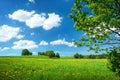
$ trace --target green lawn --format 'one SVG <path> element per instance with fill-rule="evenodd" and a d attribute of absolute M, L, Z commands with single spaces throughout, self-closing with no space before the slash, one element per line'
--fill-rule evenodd
<path fill-rule="evenodd" d="M 46 57 L 29 56 L 27 57 L 0 57 L 0 80 L 119 80 L 115 75 L 113 72 L 109 71 L 109 70 L 106 65 L 107 65 L 107 60 L 103 59 L 78 59 L 68 58 L 64 57 L 60 59 L 50 59 Z"/>

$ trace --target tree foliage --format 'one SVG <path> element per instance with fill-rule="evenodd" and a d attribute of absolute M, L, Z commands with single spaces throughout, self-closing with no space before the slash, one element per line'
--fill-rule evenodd
<path fill-rule="evenodd" d="M 60 57 L 59 53 L 56 53 L 55 56 L 56 58 L 60 58 Z"/>
<path fill-rule="evenodd" d="M 114 47 L 119 47 L 120 41 L 120 0 L 75 0 L 74 7 L 72 9 L 72 13 L 68 15 L 73 19 L 76 30 L 85 32 L 85 34 L 81 37 L 80 41 L 74 41 L 77 46 L 83 46 L 83 45 L 88 47 L 90 49 L 88 50 L 93 50 L 97 53 L 98 51 L 102 51 L 104 50 L 109 51 L 111 46 Z M 109 57 L 110 64 L 109 68 L 113 71 L 116 72 L 120 77 L 120 53 L 117 52 L 116 49 L 112 49 L 112 51 L 110 53 L 108 59 Z M 103 45 L 107 45 L 108 48 L 101 48 L 105 46 Z"/>
<path fill-rule="evenodd" d="M 79 58 L 79 54 L 77 53 L 75 53 L 74 56 L 74 58 Z"/>
<path fill-rule="evenodd" d="M 55 55 L 54 51 L 50 50 L 49 50 L 45 52 L 45 55 L 51 57 L 49 58 L 55 57 Z"/>
<path fill-rule="evenodd" d="M 79 58 L 83 58 L 85 57 L 81 54 L 79 54 Z"/>
<path fill-rule="evenodd" d="M 45 55 L 45 52 L 38 52 L 38 56 L 43 55 Z"/>
<path fill-rule="evenodd" d="M 44 52 L 38 52 L 38 56 L 42 55 L 47 56 L 50 58 L 57 57 L 55 58 L 60 58 L 60 57 L 59 53 L 57 53 L 55 54 L 53 50 L 48 50 Z"/>
<path fill-rule="evenodd" d="M 109 62 L 108 68 L 114 72 L 116 72 L 116 73 L 120 78 L 120 48 L 114 48 L 109 52 L 108 56 Z"/>
<path fill-rule="evenodd" d="M 103 50 L 104 49 L 100 49 L 99 46 L 106 45 L 106 44 L 109 45 L 115 46 L 116 44 L 120 44 L 120 38 L 115 36 L 120 36 L 120 0 L 75 0 L 74 7 L 72 9 L 72 13 L 68 15 L 73 19 L 75 28 L 79 31 L 80 30 L 84 32 L 86 33 L 84 34 L 80 40 L 81 41 L 74 41 L 77 46 L 81 46 L 84 45 L 88 47 L 89 47 L 90 50 L 94 50 L 95 52 Z"/>
<path fill-rule="evenodd" d="M 32 51 L 31 53 L 28 49 L 23 49 L 21 55 L 23 56 L 32 55 Z"/>
<path fill-rule="evenodd" d="M 84 55 L 77 53 L 76 52 L 73 56 L 74 58 L 87 59 L 107 59 L 107 54 L 99 54 L 95 55 L 97 54 Z"/>
<path fill-rule="evenodd" d="M 91 59 L 95 59 L 96 57 L 96 56 L 92 54 L 88 56 L 90 60 Z"/>
<path fill-rule="evenodd" d="M 32 52 L 29 52 L 29 55 L 32 55 Z"/>

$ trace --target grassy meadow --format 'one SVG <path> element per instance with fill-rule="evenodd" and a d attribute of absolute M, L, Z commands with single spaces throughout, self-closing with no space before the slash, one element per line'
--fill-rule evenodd
<path fill-rule="evenodd" d="M 75 59 L 71 58 L 63 57 L 59 59 L 50 59 L 46 57 L 34 56 L 17 56 L 11 57 L 7 56 L 5 57 L 0 57 L 0 80 L 119 80 L 118 77 L 116 77 L 114 73 L 109 70 L 106 65 L 107 65 L 107 60 L 105 59 Z"/>

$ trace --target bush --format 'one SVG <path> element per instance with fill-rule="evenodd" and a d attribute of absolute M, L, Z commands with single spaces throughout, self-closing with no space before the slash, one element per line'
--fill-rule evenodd
<path fill-rule="evenodd" d="M 114 48 L 108 53 L 108 57 L 109 63 L 108 68 L 114 72 L 120 77 L 120 48 Z"/>
<path fill-rule="evenodd" d="M 61 58 L 60 57 L 59 53 L 56 53 L 55 57 L 57 58 Z"/>

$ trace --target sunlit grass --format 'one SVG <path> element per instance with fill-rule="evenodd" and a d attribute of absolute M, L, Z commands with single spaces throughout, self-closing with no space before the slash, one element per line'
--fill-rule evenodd
<path fill-rule="evenodd" d="M 64 57 L 61 59 L 50 59 L 46 57 L 29 56 L 21 57 L 17 56 L 19 57 L 0 57 L 0 80 L 118 80 L 114 73 L 111 72 L 107 67 L 107 60 L 105 59 L 76 59 Z"/>

